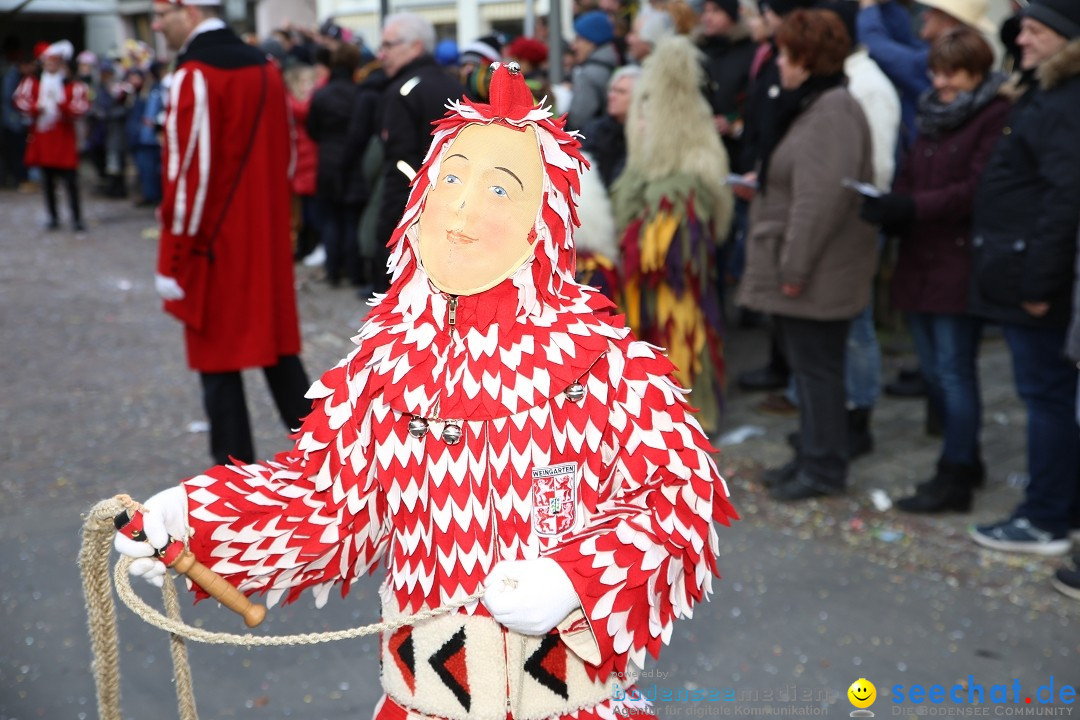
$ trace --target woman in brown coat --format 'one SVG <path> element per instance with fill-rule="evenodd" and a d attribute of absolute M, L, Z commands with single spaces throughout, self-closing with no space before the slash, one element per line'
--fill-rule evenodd
<path fill-rule="evenodd" d="M 851 46 L 847 31 L 834 12 L 799 10 L 787 15 L 777 34 L 782 91 L 778 104 L 776 140 L 766 149 L 759 174 L 762 191 L 751 207 L 746 271 L 740 287 L 739 304 L 773 315 L 784 352 L 792 369 L 800 402 L 800 452 L 790 464 L 765 474 L 774 499 L 790 501 L 844 492 L 847 477 L 846 398 L 844 379 L 845 346 L 850 322 L 867 304 L 877 256 L 876 230 L 859 218 L 860 197 L 841 183 L 848 178 L 872 183 L 871 135 L 863 112 L 845 88 L 844 60 Z"/>

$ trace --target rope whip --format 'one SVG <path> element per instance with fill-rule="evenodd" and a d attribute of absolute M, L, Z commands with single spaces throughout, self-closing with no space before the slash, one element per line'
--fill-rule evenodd
<path fill-rule="evenodd" d="M 190 626 L 181 619 L 179 599 L 172 577 L 167 572 L 162 589 L 166 616 L 146 603 L 132 588 L 128 571 L 132 558 L 122 555 L 112 574 L 118 595 L 125 605 L 148 624 L 170 633 L 170 645 L 180 720 L 198 720 L 185 640 L 215 645 L 234 645 L 246 647 L 308 645 L 374 635 L 452 612 L 481 598 L 484 592 L 482 588 L 462 600 L 393 620 L 343 630 L 273 636 L 216 632 Z M 94 676 L 100 720 L 123 720 L 120 708 L 119 643 L 115 606 L 109 581 L 109 561 L 119 516 L 144 512 L 144 508 L 125 494 L 98 502 L 85 519 L 79 563 L 87 609 L 93 661 L 91 666 Z M 207 569 L 194 563 L 204 575 L 189 574 L 205 589 L 204 581 L 227 583 Z M 213 596 L 238 591 L 230 585 L 225 589 L 217 588 Z M 247 617 L 247 610 L 228 604 L 230 608 Z M 176 568 L 180 563 L 174 558 L 168 565 Z M 252 604 L 243 598 L 249 611 Z"/>

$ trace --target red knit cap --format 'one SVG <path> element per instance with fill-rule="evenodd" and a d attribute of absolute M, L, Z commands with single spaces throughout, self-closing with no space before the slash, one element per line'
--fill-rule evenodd
<path fill-rule="evenodd" d="M 505 54 L 509 57 L 522 60 L 536 66 L 542 65 L 548 59 L 548 49 L 546 45 L 538 40 L 532 38 L 522 37 L 518 37 L 506 47 Z"/>

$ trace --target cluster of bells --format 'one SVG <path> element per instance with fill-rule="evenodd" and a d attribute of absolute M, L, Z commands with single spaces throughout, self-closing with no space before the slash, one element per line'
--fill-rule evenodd
<path fill-rule="evenodd" d="M 463 434 L 460 421 L 446 421 L 440 438 L 448 445 L 455 445 L 460 442 Z M 429 422 L 427 418 L 420 416 L 413 416 L 408 425 L 408 431 L 411 436 L 417 439 L 423 439 L 429 431 Z M 574 382 L 563 393 L 570 402 L 578 402 L 585 397 L 585 387 L 580 383 Z"/>

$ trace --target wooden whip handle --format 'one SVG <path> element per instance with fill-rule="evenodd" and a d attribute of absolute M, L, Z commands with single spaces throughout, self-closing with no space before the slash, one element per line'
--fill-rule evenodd
<path fill-rule="evenodd" d="M 219 575 L 200 563 L 189 549 L 185 548 L 169 567 L 186 576 L 224 606 L 242 616 L 247 626 L 253 628 L 259 625 L 265 617 L 267 611 L 264 606 L 252 603 L 243 593 Z"/>

